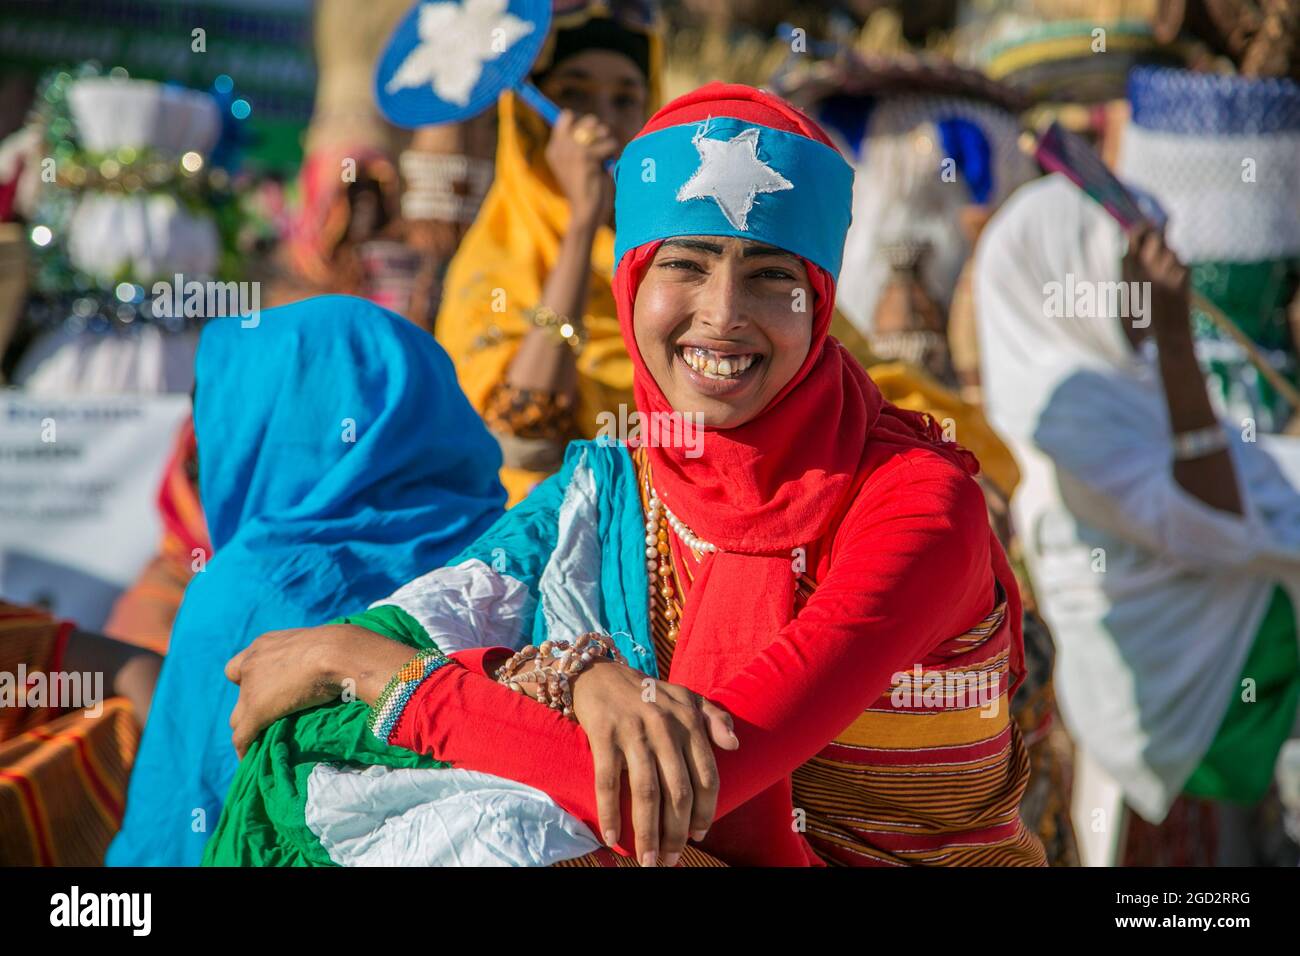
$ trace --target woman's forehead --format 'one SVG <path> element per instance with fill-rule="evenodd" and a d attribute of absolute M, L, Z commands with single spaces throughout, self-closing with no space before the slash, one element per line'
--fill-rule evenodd
<path fill-rule="evenodd" d="M 721 255 L 739 250 L 744 258 L 762 256 L 784 256 L 794 259 L 799 258 L 795 254 L 767 243 L 733 236 L 689 235 L 672 237 L 664 240 L 660 248 L 686 248 L 712 255 Z"/>
<path fill-rule="evenodd" d="M 615 51 L 593 48 L 580 51 L 564 59 L 551 70 L 548 79 L 562 78 L 566 81 L 599 85 L 612 83 L 620 87 L 642 87 L 646 85 L 644 77 L 634 61 L 626 55 Z"/>

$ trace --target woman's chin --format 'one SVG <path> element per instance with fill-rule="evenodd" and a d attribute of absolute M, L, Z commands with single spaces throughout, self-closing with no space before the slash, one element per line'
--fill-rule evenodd
<path fill-rule="evenodd" d="M 766 362 L 756 363 L 743 374 L 726 379 L 712 376 L 692 368 L 678 354 L 672 357 L 669 367 L 662 376 L 656 375 L 657 380 L 670 384 L 663 391 L 675 412 L 695 418 L 709 428 L 724 429 L 737 427 L 754 418 L 761 406 L 760 400 L 766 379 Z"/>
<path fill-rule="evenodd" d="M 729 429 L 739 427 L 752 419 L 755 415 L 746 409 L 729 407 L 716 413 L 703 411 L 703 422 L 706 427 L 716 429 Z"/>
<path fill-rule="evenodd" d="M 695 418 L 707 428 L 718 429 L 734 428 L 744 424 L 755 416 L 750 407 L 751 402 L 735 403 L 709 396 L 703 396 L 683 388 L 683 400 L 671 402 L 675 412 Z"/>

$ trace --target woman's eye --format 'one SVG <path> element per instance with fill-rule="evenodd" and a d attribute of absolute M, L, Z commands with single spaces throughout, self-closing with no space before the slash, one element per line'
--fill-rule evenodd
<path fill-rule="evenodd" d="M 700 265 L 692 260 L 680 259 L 669 259 L 659 264 L 662 268 L 677 269 L 688 271 L 702 272 L 704 271 Z"/>
<path fill-rule="evenodd" d="M 579 113 L 589 113 L 592 98 L 589 92 L 573 88 L 559 90 L 555 98 L 558 104 L 563 108 Z"/>

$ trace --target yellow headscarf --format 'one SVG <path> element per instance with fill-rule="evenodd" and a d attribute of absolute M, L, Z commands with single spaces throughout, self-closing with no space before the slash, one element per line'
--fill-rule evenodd
<path fill-rule="evenodd" d="M 552 175 L 544 155 L 549 131 L 540 118 L 508 92 L 499 100 L 499 127 L 495 178 L 476 219 L 449 266 L 435 335 L 453 360 L 461 386 L 476 409 L 483 414 L 495 385 L 501 383 L 523 337 L 532 327 L 525 313 L 539 303 L 544 283 L 555 266 L 570 216 L 568 205 Z M 596 437 L 598 412 L 632 406 L 632 366 L 620 334 L 612 291 L 614 230 L 602 225 L 593 243 L 585 321 L 588 341 L 577 361 L 578 383 L 577 421 L 584 437 Z M 506 467 L 500 474 L 512 504 L 517 503 L 544 474 Z M 653 110 L 661 61 L 658 33 L 650 35 L 650 103 Z"/>

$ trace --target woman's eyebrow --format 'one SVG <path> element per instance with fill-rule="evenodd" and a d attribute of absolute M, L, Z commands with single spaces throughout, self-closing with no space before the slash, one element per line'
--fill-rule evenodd
<path fill-rule="evenodd" d="M 747 258 L 761 256 L 779 256 L 791 258 L 797 258 L 794 254 L 787 251 L 770 245 L 748 242 L 746 242 L 743 249 L 742 257 Z"/>
<path fill-rule="evenodd" d="M 580 67 L 574 66 L 566 66 L 556 69 L 553 75 L 557 78 L 578 80 L 585 81 L 591 81 L 593 78 L 591 74 Z"/>
<path fill-rule="evenodd" d="M 556 79 L 598 85 L 595 77 L 586 70 L 578 66 L 565 66 L 557 69 L 553 75 Z M 641 85 L 636 77 L 629 76 L 621 76 L 609 82 L 616 87 L 637 87 Z"/>
<path fill-rule="evenodd" d="M 722 255 L 723 247 L 718 244 L 699 239 L 681 238 L 665 239 L 662 245 L 680 247 L 708 253 L 715 255 Z"/>

